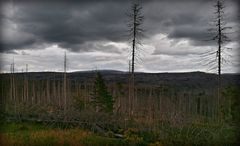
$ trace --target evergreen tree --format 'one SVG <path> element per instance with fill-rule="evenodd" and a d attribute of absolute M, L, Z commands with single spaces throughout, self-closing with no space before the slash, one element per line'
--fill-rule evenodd
<path fill-rule="evenodd" d="M 94 84 L 94 89 L 93 93 L 92 102 L 97 112 L 98 111 L 102 111 L 110 113 L 113 111 L 113 98 L 111 94 L 107 91 L 107 86 L 105 84 L 104 79 L 103 79 L 101 74 L 98 71 L 97 73 Z"/>

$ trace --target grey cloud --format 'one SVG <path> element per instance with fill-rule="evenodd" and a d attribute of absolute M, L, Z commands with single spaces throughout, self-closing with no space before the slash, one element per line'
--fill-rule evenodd
<path fill-rule="evenodd" d="M 22 41 L 16 41 L 12 43 L 8 43 L 6 40 L 6 35 L 2 34 L 1 39 L 1 50 L 16 49 L 22 49 L 32 44 L 49 43 L 49 44 L 54 43 L 58 44 L 63 47 L 68 48 L 74 51 L 80 50 L 79 46 L 89 41 L 99 41 L 103 40 L 118 41 L 124 39 L 121 34 L 125 27 L 125 26 L 122 20 L 125 16 L 124 15 L 126 8 L 124 4 L 120 3 L 121 7 L 115 2 L 108 1 L 100 2 L 66 2 L 62 1 L 58 2 L 41 2 L 39 1 L 35 2 L 13 2 L 14 8 L 14 12 L 12 16 L 5 16 L 1 22 L 10 21 L 18 26 L 16 29 L 15 34 L 21 36 L 24 34 L 31 34 L 32 37 Z M 9 27 L 1 25 L 3 30 Z"/>
<path fill-rule="evenodd" d="M 90 42 L 109 41 L 120 42 L 127 41 L 126 32 L 126 18 L 125 14 L 130 6 L 130 1 L 124 1 L 104 0 L 100 2 L 98 1 L 54 1 L 49 2 L 45 1 L 22 1 L 2 2 L 1 23 L 1 32 L 5 30 L 14 30 L 11 37 L 7 37 L 8 32 L 1 34 L 0 43 L 2 51 L 17 49 L 41 48 L 43 44 L 57 44 L 61 47 L 74 51 L 83 51 L 100 50 L 98 45 L 96 49 L 86 48 L 86 44 Z M 179 2 L 180 1 L 157 1 L 151 0 L 147 2 L 144 0 L 143 7 L 143 13 L 145 17 L 144 27 L 146 31 L 145 33 L 147 37 L 162 33 L 170 34 L 167 37 L 177 39 L 186 38 L 191 40 L 193 45 L 213 45 L 203 41 L 207 36 L 208 21 L 211 20 L 212 12 L 212 1 L 198 0 L 200 1 L 192 1 L 188 0 Z M 228 8 L 229 14 L 234 12 L 230 8 Z M 10 24 L 16 25 L 17 27 L 12 29 Z M 230 21 L 236 21 L 232 15 Z M 116 48 L 105 48 L 102 49 L 112 50 Z M 237 2 L 232 0 L 231 3 Z M 93 45 L 89 47 L 94 47 L 94 42 Z"/>
<path fill-rule="evenodd" d="M 77 51 L 84 52 L 90 52 L 99 51 L 107 53 L 115 53 L 120 54 L 122 53 L 120 49 L 115 46 L 110 44 L 106 44 L 106 42 L 102 41 L 86 41 L 81 44 L 71 45 L 71 48 L 68 48 L 70 46 L 67 44 L 60 44 L 61 47 L 66 48 L 67 48 L 71 51 L 73 52 Z M 122 49 L 124 49 L 123 47 Z"/>
<path fill-rule="evenodd" d="M 10 54 L 14 54 L 12 55 L 17 54 L 18 54 L 16 51 L 12 50 L 8 50 L 3 53 Z"/>
<path fill-rule="evenodd" d="M 161 3 L 156 1 L 156 4 L 149 3 L 150 9 L 145 10 L 147 24 L 146 25 L 146 30 L 150 30 L 150 35 L 159 32 L 163 32 L 167 34 L 169 38 L 177 39 L 181 39 L 183 38 L 191 40 L 192 45 L 198 46 L 215 45 L 216 43 L 209 41 L 204 40 L 211 40 L 215 34 L 213 32 L 209 32 L 208 29 L 214 27 L 210 24 L 214 21 L 215 14 L 214 13 L 215 10 L 213 6 L 215 3 L 215 1 L 189 1 L 177 1 L 173 2 L 165 1 Z M 234 23 L 238 24 L 237 17 L 236 19 L 237 13 L 237 9 L 236 5 L 237 1 L 233 0 L 225 1 L 226 7 L 226 17 L 227 23 Z M 230 36 L 232 40 L 236 41 L 236 37 Z M 153 8 L 156 11 L 152 11 Z M 236 25 L 232 27 L 237 27 Z"/>

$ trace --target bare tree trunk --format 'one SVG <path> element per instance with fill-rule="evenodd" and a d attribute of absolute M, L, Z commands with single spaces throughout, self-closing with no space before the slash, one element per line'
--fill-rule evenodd
<path fill-rule="evenodd" d="M 141 12 L 142 7 L 138 4 L 140 3 L 133 3 L 132 6 L 131 13 L 129 14 L 127 14 L 130 20 L 129 21 L 128 25 L 129 29 L 129 33 L 131 37 L 132 43 L 132 50 L 131 71 L 131 84 L 130 91 L 129 91 L 131 95 L 130 94 L 131 99 L 129 100 L 130 102 L 129 107 L 130 105 L 129 110 L 130 116 L 133 116 L 134 112 L 134 108 L 135 94 L 135 83 L 134 79 L 135 77 L 134 73 L 135 69 L 135 65 L 136 47 L 136 43 L 141 43 L 136 41 L 138 40 L 138 41 L 140 40 L 136 38 L 139 38 L 142 32 L 142 30 L 140 27 L 142 23 L 143 19 L 143 15 L 142 17 Z"/>
<path fill-rule="evenodd" d="M 67 108 L 66 110 L 67 106 L 67 87 L 66 83 L 67 85 L 66 74 L 66 53 L 65 51 L 64 60 L 64 74 L 63 89 L 64 103 L 64 110 L 66 113 Z"/>
<path fill-rule="evenodd" d="M 49 79 L 47 79 L 46 82 L 46 93 L 47 101 L 46 99 L 48 105 L 50 102 L 50 97 L 49 84 Z"/>
<path fill-rule="evenodd" d="M 52 91 L 53 89 L 52 94 L 52 98 L 54 102 L 55 107 L 57 104 L 57 100 L 56 96 L 57 98 L 56 93 L 56 85 L 55 81 L 56 83 L 55 79 L 55 75 L 54 74 L 54 78 L 52 82 L 53 82 L 52 85 Z"/>
<path fill-rule="evenodd" d="M 13 99 L 13 76 L 12 69 L 12 65 L 11 63 L 10 72 L 10 94 L 9 92 L 10 96 L 10 100 L 12 103 Z"/>
<path fill-rule="evenodd" d="M 62 101 L 61 98 L 62 97 L 61 92 L 61 82 L 59 80 L 57 83 L 58 90 L 57 88 L 58 92 L 57 90 L 58 96 L 58 104 L 60 108 L 62 104 L 61 101 Z"/>
<path fill-rule="evenodd" d="M 222 37 L 221 18 L 221 12 L 220 12 L 221 10 L 220 5 L 221 5 L 219 1 L 218 2 L 217 6 L 218 18 L 218 97 L 217 101 L 218 105 L 218 114 L 220 114 L 220 104 L 221 92 L 220 94 L 221 90 L 221 58 L 222 60 L 221 55 L 221 49 Z"/>
<path fill-rule="evenodd" d="M 130 118 L 131 114 L 131 102 L 132 94 L 131 96 L 132 91 L 131 88 L 132 90 L 131 80 L 132 78 L 130 72 L 131 74 L 131 61 L 129 61 L 129 70 L 128 85 L 128 89 L 129 87 L 128 92 L 128 113 Z"/>
<path fill-rule="evenodd" d="M 16 95 L 15 91 L 16 93 L 15 82 L 14 68 L 15 67 L 14 64 L 15 66 L 14 61 L 13 59 L 12 70 L 12 88 L 13 92 L 12 90 L 14 104 L 14 111 L 16 115 L 17 111 L 16 110 L 17 106 L 16 108 L 17 104 L 16 106 L 17 103 L 16 99 Z"/>
<path fill-rule="evenodd" d="M 35 81 L 33 79 L 32 84 L 32 98 L 31 103 L 32 105 L 36 103 L 35 101 L 36 97 L 35 88 Z"/>

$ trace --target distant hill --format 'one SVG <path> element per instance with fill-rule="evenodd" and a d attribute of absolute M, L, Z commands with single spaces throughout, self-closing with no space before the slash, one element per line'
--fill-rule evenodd
<path fill-rule="evenodd" d="M 216 74 L 213 74 L 201 72 L 197 72 L 175 73 L 148 73 L 139 72 L 135 73 L 135 81 L 136 85 L 151 85 L 158 86 L 163 85 L 172 86 L 178 88 L 207 88 L 216 86 L 217 76 Z M 115 70 L 98 70 L 103 76 L 106 82 L 109 83 L 118 83 L 127 84 L 129 76 L 128 72 L 124 72 Z M 96 73 L 96 71 L 76 71 L 78 72 L 73 72 L 67 73 L 67 76 L 68 80 L 76 81 L 86 83 L 92 83 L 95 77 Z M 63 72 L 29 72 L 24 75 L 27 75 L 29 79 L 38 80 L 46 79 L 53 80 L 62 80 L 63 76 Z M 238 85 L 240 85 L 240 74 L 223 74 L 222 77 L 222 82 L 223 86 Z M 16 73 L 16 76 L 23 76 L 24 73 Z M 10 74 L 1 74 L 1 76 L 5 76 Z"/>

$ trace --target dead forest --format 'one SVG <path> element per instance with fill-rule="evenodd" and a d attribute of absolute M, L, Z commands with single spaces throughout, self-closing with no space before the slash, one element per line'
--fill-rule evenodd
<path fill-rule="evenodd" d="M 170 85 L 166 83 L 151 85 L 144 83 L 136 83 L 134 100 L 130 100 L 129 95 L 129 86 L 128 81 L 130 74 L 124 74 L 126 81 L 120 82 L 112 81 L 107 84 L 107 89 L 113 98 L 113 113 L 111 113 L 119 118 L 125 117 L 122 123 L 133 119 L 142 125 L 147 125 L 151 127 L 166 122 L 174 124 L 201 123 L 212 122 L 214 123 L 223 121 L 221 108 L 229 109 L 231 105 L 228 101 L 230 99 L 222 97 L 219 103 L 217 101 L 217 88 L 215 87 L 206 88 L 200 87 L 195 87 L 191 85 L 187 88 L 180 89 L 176 86 Z M 9 118 L 14 118 L 20 120 L 35 120 L 58 121 L 65 120 L 68 122 L 84 121 L 86 117 L 81 119 L 82 114 L 88 114 L 93 113 L 97 114 L 101 113 L 93 110 L 91 103 L 92 98 L 93 100 L 94 81 L 95 73 L 93 72 L 91 77 L 84 81 L 74 78 L 66 73 L 66 78 L 64 78 L 64 73 L 47 73 L 47 72 L 40 75 L 34 75 L 34 73 L 21 73 L 1 74 L 1 96 L 3 108 Z M 134 110 L 129 109 L 131 103 Z M 116 74 L 115 77 L 120 76 Z M 75 113 L 81 113 L 79 115 Z M 131 112 L 134 114 L 129 114 Z"/>

